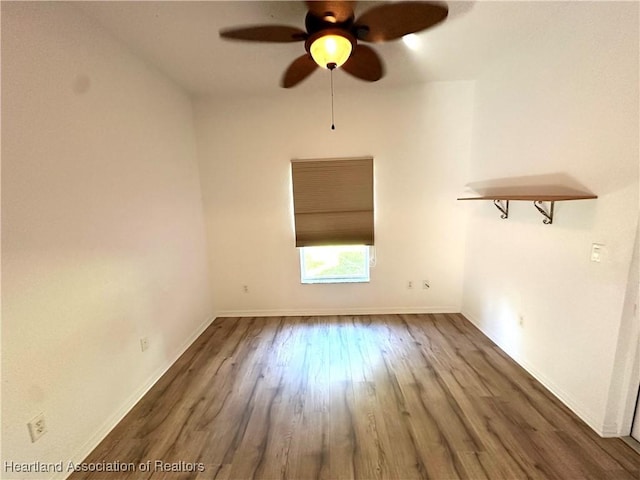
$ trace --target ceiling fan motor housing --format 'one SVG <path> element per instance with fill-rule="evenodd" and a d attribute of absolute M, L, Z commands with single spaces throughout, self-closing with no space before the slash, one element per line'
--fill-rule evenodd
<path fill-rule="evenodd" d="M 346 20 L 338 22 L 338 16 L 333 12 L 329 11 L 325 12 L 322 16 L 318 16 L 310 11 L 305 15 L 305 26 L 308 33 L 312 34 L 328 28 L 339 28 L 349 31 L 355 19 L 353 12 Z"/>

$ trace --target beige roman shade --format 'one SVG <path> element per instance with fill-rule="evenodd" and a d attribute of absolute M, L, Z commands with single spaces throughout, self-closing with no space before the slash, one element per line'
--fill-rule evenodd
<path fill-rule="evenodd" d="M 292 160 L 292 173 L 296 242 L 296 247 L 357 244 L 364 245 L 374 245 L 373 158 L 358 158 L 354 159 Z"/>

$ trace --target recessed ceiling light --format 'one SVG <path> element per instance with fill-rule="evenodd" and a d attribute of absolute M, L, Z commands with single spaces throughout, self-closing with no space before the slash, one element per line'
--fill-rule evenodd
<path fill-rule="evenodd" d="M 407 47 L 412 50 L 418 50 L 420 46 L 421 42 L 419 37 L 415 34 L 409 34 L 402 37 L 402 40 Z"/>

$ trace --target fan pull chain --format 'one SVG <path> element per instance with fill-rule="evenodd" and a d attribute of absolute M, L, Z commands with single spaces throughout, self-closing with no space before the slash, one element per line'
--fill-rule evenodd
<path fill-rule="evenodd" d="M 332 68 L 330 68 L 331 94 L 331 119 L 332 123 L 331 126 L 331 130 L 335 130 L 334 115 L 334 97 L 333 76 L 333 72 L 335 68 L 335 66 Z"/>

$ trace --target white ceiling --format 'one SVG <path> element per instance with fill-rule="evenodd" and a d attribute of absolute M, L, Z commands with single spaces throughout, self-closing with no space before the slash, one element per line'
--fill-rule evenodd
<path fill-rule="evenodd" d="M 133 51 L 167 75 L 193 95 L 224 95 L 268 92 L 279 88 L 280 77 L 291 61 L 305 52 L 302 43 L 280 44 L 228 41 L 219 39 L 219 29 L 242 25 L 272 23 L 303 27 L 306 7 L 303 1 L 202 1 L 198 2 L 164 1 L 106 2 L 80 2 L 76 4 L 86 14 L 97 21 Z M 400 41 L 372 45 L 384 59 L 387 75 L 375 84 L 377 88 L 429 81 L 474 79 L 499 56 L 529 36 L 542 32 L 549 22 L 569 21 L 565 11 L 566 2 L 457 2 L 449 2 L 449 17 L 444 23 L 418 35 L 422 44 L 419 51 L 411 51 Z M 326 71 L 318 71 L 295 89 L 314 88 L 326 81 Z M 335 81 L 343 87 L 362 86 L 361 82 L 337 71 Z M 363 1 L 356 5 L 356 16 L 376 3 Z"/>

